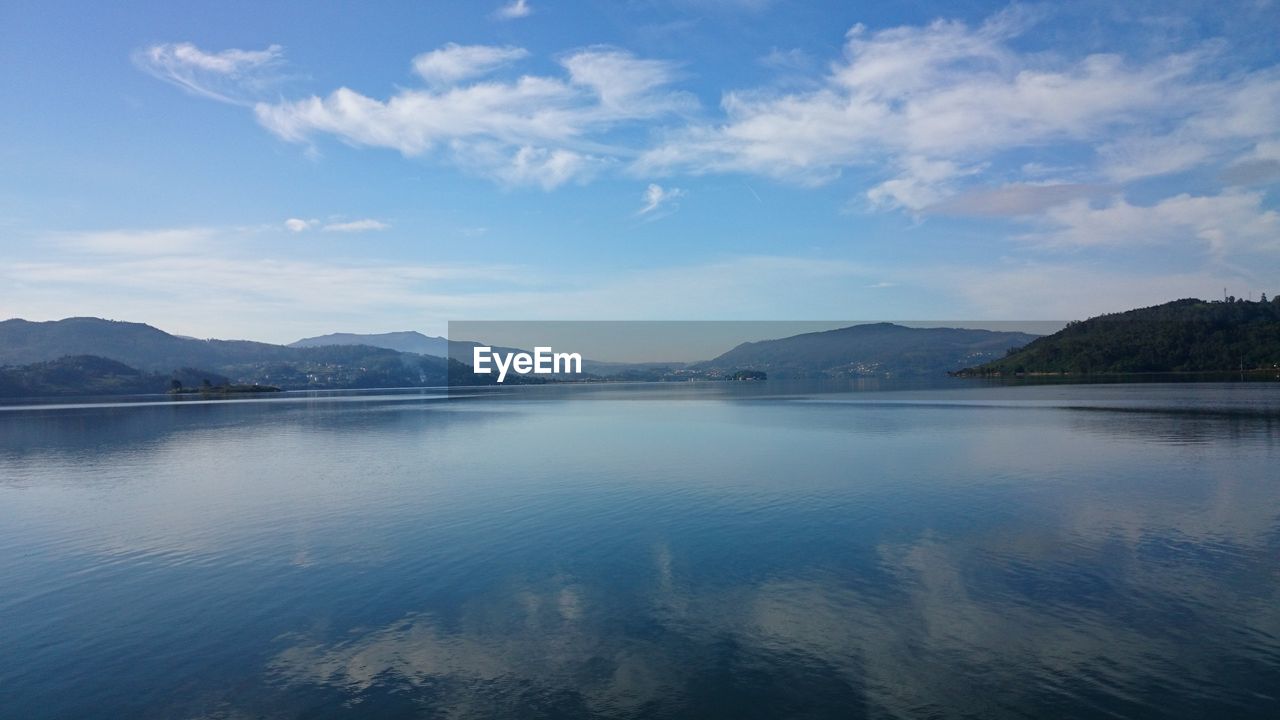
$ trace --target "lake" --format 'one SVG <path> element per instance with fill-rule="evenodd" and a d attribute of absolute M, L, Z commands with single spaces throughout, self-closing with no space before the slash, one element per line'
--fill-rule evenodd
<path fill-rule="evenodd" d="M 866 718 L 1280 717 L 1280 383 L 987 386 L 957 381 L 943 389 L 816 388 L 775 382 L 520 388 L 446 395 L 439 391 L 297 394 L 238 402 L 93 403 L 0 409 L 0 716 L 7 718 Z"/>

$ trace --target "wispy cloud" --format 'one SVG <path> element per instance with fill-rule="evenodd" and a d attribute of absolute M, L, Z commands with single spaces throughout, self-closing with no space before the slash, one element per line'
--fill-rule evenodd
<path fill-rule="evenodd" d="M 347 221 L 337 221 L 325 223 L 317 219 L 288 218 L 284 223 L 285 228 L 291 232 L 298 233 L 313 229 L 318 229 L 324 232 L 354 233 L 385 230 L 391 227 L 388 223 L 374 219 L 362 219 Z"/>
<path fill-rule="evenodd" d="M 1199 244 L 1215 258 L 1224 259 L 1228 254 L 1269 253 L 1280 251 L 1280 213 L 1263 208 L 1263 194 L 1259 192 L 1229 191 L 1218 195 L 1196 196 L 1184 193 L 1149 205 L 1134 205 L 1122 197 L 1113 198 L 1107 205 L 1096 206 L 1081 198 L 1049 209 L 1041 222 L 1046 226 L 1044 231 L 1026 235 L 1024 239 L 1039 243 L 1073 247 L 1096 246 L 1169 245 Z"/>
<path fill-rule="evenodd" d="M 389 229 L 391 226 L 387 223 L 374 219 L 362 219 L 358 220 L 332 223 L 321 226 L 321 230 L 327 232 L 355 233 L 373 231 L 379 231 Z"/>
<path fill-rule="evenodd" d="M 675 202 L 686 194 L 683 189 L 677 188 L 664 188 L 657 184 L 649 184 L 643 196 L 644 205 L 637 211 L 636 216 L 656 216 L 660 210 L 672 211 L 675 207 Z"/>
<path fill-rule="evenodd" d="M 134 54 L 135 63 L 150 74 L 196 95 L 223 102 L 240 105 L 252 104 L 246 91 L 259 90 L 272 82 L 272 72 L 283 60 L 283 48 L 278 45 L 271 45 L 263 50 L 229 49 L 213 53 L 204 51 L 189 42 L 152 45 Z"/>
<path fill-rule="evenodd" d="M 933 160 L 918 156 L 909 156 L 901 159 L 902 173 L 897 177 L 883 182 L 867 191 L 866 197 L 874 206 L 882 208 L 902 208 L 917 211 L 937 203 L 947 195 L 950 183 L 959 178 L 977 173 L 979 168 L 964 168 L 949 160 Z"/>
<path fill-rule="evenodd" d="M 478 77 L 525 56 L 521 48 L 450 45 L 417 58 L 414 68 L 434 85 L 429 89 L 403 89 L 383 102 L 343 87 L 326 96 L 255 105 L 255 114 L 262 125 L 285 141 L 305 143 L 318 135 L 332 135 L 354 145 L 390 148 L 412 157 L 438 151 L 466 170 L 512 184 L 534 184 L 548 189 L 589 176 L 610 159 L 626 153 L 599 140 L 620 124 L 660 118 L 693 106 L 691 96 L 669 89 L 677 68 L 670 62 L 638 58 L 624 51 L 599 47 L 576 51 L 560 59 L 565 77 L 525 75 L 511 81 L 488 80 L 464 85 L 459 80 Z"/>
<path fill-rule="evenodd" d="M 128 229 L 82 232 L 56 233 L 49 237 L 60 246 L 82 252 L 111 255 L 141 255 L 154 256 L 190 253 L 202 246 L 217 234 L 216 229 L 196 228 L 153 229 L 141 230 Z"/>
<path fill-rule="evenodd" d="M 759 58 L 760 65 L 778 70 L 792 72 L 806 71 L 812 68 L 814 62 L 812 57 L 802 49 L 798 48 L 783 49 L 774 47 L 765 55 Z"/>
<path fill-rule="evenodd" d="M 523 18 L 532 14 L 533 8 L 527 4 L 527 0 L 512 0 L 514 1 L 500 7 L 495 13 L 495 17 L 504 20 L 510 20 Z"/>
<path fill-rule="evenodd" d="M 488 74 L 503 66 L 528 56 L 528 50 L 512 46 L 459 45 L 455 43 L 449 43 L 443 47 L 414 57 L 412 64 L 414 72 L 427 82 L 434 85 L 450 85 L 466 79 Z"/>

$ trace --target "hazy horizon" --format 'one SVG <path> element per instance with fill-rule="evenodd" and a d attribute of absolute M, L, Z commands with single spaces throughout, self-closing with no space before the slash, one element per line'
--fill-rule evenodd
<path fill-rule="evenodd" d="M 486 320 L 482 321 L 451 321 L 444 332 L 437 334 L 408 329 L 380 332 L 356 332 L 340 331 L 270 344 L 286 345 L 329 335 L 374 336 L 416 332 L 430 339 L 437 338 L 463 342 L 482 342 L 490 345 L 526 349 L 547 345 L 582 353 L 586 359 L 599 362 L 638 363 L 668 362 L 689 363 L 711 359 L 743 343 L 781 339 L 801 334 L 834 330 L 864 324 L 889 323 L 911 328 L 951 328 L 1048 335 L 1064 327 L 1067 321 L 924 321 L 916 320 L 764 321 L 741 320 L 723 321 L 609 321 L 605 320 L 541 321 Z M 269 342 L 252 338 L 203 336 L 174 333 L 150 323 L 140 322 L 172 335 L 191 339 Z M 24 318 L 6 318 L 34 322 L 55 322 L 74 318 L 62 318 L 50 321 L 31 321 Z M 117 322 L 139 322 L 110 318 L 91 318 Z"/>

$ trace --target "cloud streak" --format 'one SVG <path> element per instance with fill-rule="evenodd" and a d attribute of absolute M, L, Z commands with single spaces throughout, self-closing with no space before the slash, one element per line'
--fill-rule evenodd
<path fill-rule="evenodd" d="M 514 1 L 500 7 L 495 13 L 495 17 L 501 20 L 513 20 L 527 17 L 533 13 L 533 8 L 529 6 L 527 0 L 512 0 Z"/>
<path fill-rule="evenodd" d="M 250 105 L 249 94 L 271 83 L 273 70 L 283 62 L 283 47 L 273 44 L 262 50 L 229 49 L 214 53 L 204 51 L 189 42 L 152 45 L 134 54 L 134 62 L 145 71 L 192 94 L 221 102 L 238 105 Z"/>
<path fill-rule="evenodd" d="M 382 231 L 390 228 L 390 224 L 374 219 L 361 219 L 358 220 L 326 224 L 321 227 L 321 231 L 328 232 L 355 233 L 374 231 Z"/>
<path fill-rule="evenodd" d="M 503 66 L 528 57 L 527 49 L 511 46 L 459 45 L 455 43 L 449 43 L 441 48 L 415 57 L 412 63 L 414 72 L 430 84 L 447 86 L 471 78 L 488 74 Z"/>
<path fill-rule="evenodd" d="M 644 204 L 636 214 L 638 216 L 656 216 L 659 210 L 664 209 L 671 211 L 675 209 L 675 202 L 685 194 L 681 188 L 673 188 L 665 189 L 657 184 L 649 184 L 643 196 Z"/>
<path fill-rule="evenodd" d="M 354 233 L 373 231 L 380 231 L 389 229 L 391 225 L 382 221 L 369 218 L 356 220 L 324 223 L 317 219 L 288 218 L 283 224 L 286 229 L 292 233 L 299 233 L 318 228 L 323 232 Z"/>

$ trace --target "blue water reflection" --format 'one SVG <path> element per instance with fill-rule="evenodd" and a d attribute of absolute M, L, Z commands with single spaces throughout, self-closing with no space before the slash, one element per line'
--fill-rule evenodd
<path fill-rule="evenodd" d="M 297 398 L 253 402 L 11 409 L 0 412 L 0 686 L 6 717 L 1238 717 L 1277 717 L 1280 682 L 1280 387 L 1268 384 L 1067 386 L 844 392 L 720 383 L 712 386 L 524 389 L 448 399 L 424 393 Z"/>

